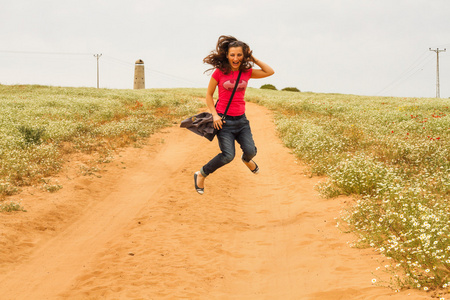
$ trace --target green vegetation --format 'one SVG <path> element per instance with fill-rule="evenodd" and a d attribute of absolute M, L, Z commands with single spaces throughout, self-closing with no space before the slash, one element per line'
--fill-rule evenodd
<path fill-rule="evenodd" d="M 394 288 L 408 287 L 426 290 L 450 287 L 450 109 L 448 99 L 424 99 L 358 96 L 333 94 L 287 93 L 249 89 L 247 99 L 265 106 L 276 112 L 276 124 L 285 144 L 292 149 L 299 158 L 310 165 L 312 174 L 328 175 L 329 180 L 317 187 L 324 196 L 352 195 L 356 198 L 354 205 L 345 212 L 340 227 L 347 226 L 346 230 L 354 232 L 360 237 L 355 246 L 370 246 L 393 261 L 384 267 L 393 275 L 388 285 Z"/>
<path fill-rule="evenodd" d="M 282 91 L 295 92 L 300 92 L 300 90 L 298 88 L 294 87 L 285 87 L 287 88 L 283 88 Z"/>
<path fill-rule="evenodd" d="M 9 202 L 0 203 L 0 212 L 8 212 L 21 211 L 26 212 L 26 210 L 18 203 L 14 201 L 7 201 Z"/>
<path fill-rule="evenodd" d="M 249 88 L 246 93 L 247 100 L 266 106 L 275 112 L 277 127 L 285 144 L 303 161 L 309 165 L 311 174 L 326 175 L 328 180 L 317 187 L 324 196 L 352 195 L 356 201 L 343 214 L 339 227 L 357 234 L 359 238 L 354 245 L 360 247 L 371 247 L 393 261 L 384 268 L 393 275 L 388 285 L 394 288 L 407 287 L 428 290 L 450 287 L 450 112 L 448 99 L 424 99 L 356 96 L 335 94 L 285 93 L 274 90 Z M 60 88 L 36 86 L 0 86 L 0 196 L 17 194 L 21 186 L 44 182 L 43 189 L 52 193 L 63 187 L 46 179 L 61 168 L 64 154 L 73 152 L 100 153 L 104 162 L 109 161 L 109 152 L 118 147 L 138 144 L 158 129 L 179 121 L 197 111 L 203 104 L 196 99 L 204 97 L 205 89 L 129 90 L 114 90 L 78 88 Z M 0 211 L 23 210 L 17 203 L 0 205 Z M 95 172 L 95 167 L 86 167 L 82 172 L 89 174 Z"/>
<path fill-rule="evenodd" d="M 261 86 L 260 89 L 273 90 L 277 90 L 275 86 L 271 84 L 265 84 Z"/>
<path fill-rule="evenodd" d="M 22 134 L 23 138 L 24 145 L 28 146 L 31 145 L 40 145 L 42 141 L 42 137 L 44 132 L 45 132 L 45 128 L 35 128 L 28 126 L 24 126 L 22 125 L 17 128 L 21 134 Z"/>
<path fill-rule="evenodd" d="M 163 90 L 115 90 L 84 88 L 68 88 L 37 86 L 0 86 L 0 198 L 15 194 L 20 191 L 20 187 L 39 183 L 42 179 L 58 172 L 62 166 L 64 154 L 76 152 L 91 153 L 95 152 L 104 157 L 110 156 L 110 152 L 119 147 L 137 144 L 160 128 L 179 120 L 184 116 L 195 113 L 202 104 L 195 99 L 204 95 L 204 91 L 179 89 Z M 45 181 L 43 189 L 52 193 L 63 187 Z"/>
<path fill-rule="evenodd" d="M 260 89 L 271 90 L 277 90 L 277 89 L 274 85 L 270 84 L 265 84 L 261 86 Z M 281 90 L 281 91 L 296 92 L 300 92 L 300 90 L 298 88 L 294 87 L 286 87 Z"/>

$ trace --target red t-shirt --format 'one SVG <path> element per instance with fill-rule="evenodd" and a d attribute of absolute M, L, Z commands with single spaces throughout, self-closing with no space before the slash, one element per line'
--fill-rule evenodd
<path fill-rule="evenodd" d="M 222 114 L 224 113 L 229 101 L 237 79 L 239 71 L 232 71 L 228 74 L 224 74 L 223 72 L 217 69 L 213 72 L 212 76 L 218 83 L 218 103 L 216 107 L 216 111 Z M 233 116 L 239 116 L 245 114 L 245 103 L 244 98 L 247 85 L 252 73 L 252 69 L 250 69 L 242 72 L 239 83 L 229 109 L 226 115 Z"/>

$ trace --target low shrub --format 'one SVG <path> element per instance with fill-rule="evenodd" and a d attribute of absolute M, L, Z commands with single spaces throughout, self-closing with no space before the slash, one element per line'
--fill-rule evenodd
<path fill-rule="evenodd" d="M 23 139 L 25 145 L 29 146 L 30 145 L 40 145 L 42 142 L 42 137 L 45 132 L 45 128 L 33 128 L 32 126 L 22 125 L 17 127 L 17 128 L 22 135 Z"/>
<path fill-rule="evenodd" d="M 277 90 L 275 86 L 271 84 L 265 84 L 261 86 L 260 89 L 276 90 Z"/>
<path fill-rule="evenodd" d="M 285 87 L 287 88 L 283 88 L 282 91 L 296 92 L 300 92 L 300 90 L 298 88 L 294 87 Z"/>
<path fill-rule="evenodd" d="M 8 212 L 21 211 L 26 212 L 26 209 L 18 203 L 14 201 L 10 201 L 6 203 L 0 203 L 0 212 Z"/>

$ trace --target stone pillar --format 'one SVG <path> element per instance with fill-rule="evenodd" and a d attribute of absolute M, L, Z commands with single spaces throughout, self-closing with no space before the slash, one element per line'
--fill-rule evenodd
<path fill-rule="evenodd" d="M 144 62 L 140 59 L 136 61 L 135 65 L 134 84 L 134 89 L 145 89 L 145 79 Z"/>

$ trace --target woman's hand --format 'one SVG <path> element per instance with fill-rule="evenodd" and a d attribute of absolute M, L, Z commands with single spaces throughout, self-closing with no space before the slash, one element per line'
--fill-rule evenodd
<path fill-rule="evenodd" d="M 251 78 L 264 78 L 272 75 L 275 73 L 273 69 L 268 65 L 260 60 L 256 59 L 252 54 L 251 59 L 255 64 L 261 68 L 262 69 L 252 69 L 252 73 Z"/>
<path fill-rule="evenodd" d="M 214 128 L 218 130 L 222 129 L 223 123 L 222 119 L 218 114 L 214 114 L 216 115 L 213 115 L 213 120 Z"/>

